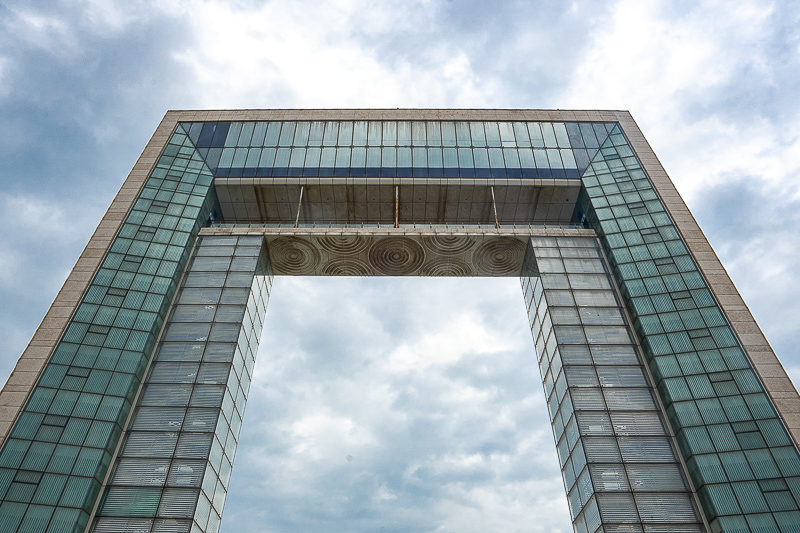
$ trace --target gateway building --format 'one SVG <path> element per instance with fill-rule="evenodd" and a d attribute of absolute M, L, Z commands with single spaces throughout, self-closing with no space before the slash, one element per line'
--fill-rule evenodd
<path fill-rule="evenodd" d="M 797 532 L 800 528 L 800 398 L 707 241 L 629 113 L 619 111 L 470 110 L 264 110 L 168 112 L 119 191 L 0 394 L 0 531 L 10 532 L 217 532 L 221 518 L 272 278 L 287 275 L 404 276 L 511 276 L 520 278 L 535 346 L 530 363 L 539 365 L 574 529 L 582 533 Z"/>

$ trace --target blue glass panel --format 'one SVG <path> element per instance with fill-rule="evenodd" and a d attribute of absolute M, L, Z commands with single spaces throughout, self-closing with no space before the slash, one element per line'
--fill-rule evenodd
<path fill-rule="evenodd" d="M 457 145 L 460 147 L 470 147 L 472 144 L 469 123 L 467 122 L 455 122 Z"/>
<path fill-rule="evenodd" d="M 366 164 L 366 175 L 371 176 L 379 176 L 381 172 L 381 148 L 377 147 L 371 147 L 367 149 Z M 372 129 L 370 129 L 370 134 L 371 136 Z"/>
<path fill-rule="evenodd" d="M 355 121 L 353 128 L 353 146 L 365 146 L 367 143 L 367 138 L 368 134 L 366 121 Z"/>
<path fill-rule="evenodd" d="M 541 128 L 541 123 L 536 122 L 527 123 L 531 141 L 532 148 L 543 148 L 545 146 Z"/>
<path fill-rule="evenodd" d="M 298 147 L 302 147 L 307 145 L 310 127 L 310 122 L 297 122 L 293 141 L 292 146 Z"/>
<path fill-rule="evenodd" d="M 266 135 L 267 127 L 267 122 L 259 122 L 256 123 L 251 141 L 251 146 L 259 147 L 264 145 L 264 140 Z"/>
<path fill-rule="evenodd" d="M 393 121 L 384 121 L 383 124 L 383 146 L 397 146 L 397 123 Z M 394 166 L 392 165 L 383 165 L 386 166 Z"/>
<path fill-rule="evenodd" d="M 411 123 L 408 121 L 398 121 L 397 124 L 397 146 L 402 147 L 411 146 Z M 410 161 L 408 166 L 410 167 Z"/>
<path fill-rule="evenodd" d="M 281 131 L 278 145 L 282 147 L 288 147 L 292 146 L 293 141 L 296 127 L 297 123 L 295 122 L 288 121 L 282 123 Z"/>
<path fill-rule="evenodd" d="M 273 147 L 277 147 L 280 135 L 281 126 L 281 122 L 269 122 L 267 128 L 266 136 L 265 137 L 264 146 Z"/>
<path fill-rule="evenodd" d="M 247 122 L 242 125 L 241 132 L 238 139 L 237 146 L 242 147 L 249 147 L 253 136 L 254 128 L 256 123 L 251 122 Z"/>
<path fill-rule="evenodd" d="M 220 148 L 225 146 L 225 142 L 228 135 L 228 131 L 230 127 L 230 122 L 218 122 L 213 132 L 213 137 L 209 145 L 211 147 L 216 147 Z M 202 134 L 201 137 L 202 140 Z"/>
<path fill-rule="evenodd" d="M 309 146 L 320 146 L 322 145 L 324 129 L 325 129 L 325 122 L 319 121 L 315 121 L 311 123 L 308 142 Z"/>
<path fill-rule="evenodd" d="M 339 124 L 338 122 L 330 121 L 326 122 L 323 140 L 323 146 L 335 146 L 338 140 Z"/>
<path fill-rule="evenodd" d="M 470 122 L 469 126 L 472 142 L 473 147 L 486 147 L 487 143 L 483 123 L 479 122 Z"/>
<path fill-rule="evenodd" d="M 233 122 L 230 126 L 227 136 L 225 140 L 225 147 L 236 147 L 243 123 L 239 122 Z"/>

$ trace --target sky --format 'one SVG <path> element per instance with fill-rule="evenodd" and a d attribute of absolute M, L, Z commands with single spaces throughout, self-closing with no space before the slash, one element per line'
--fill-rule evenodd
<path fill-rule="evenodd" d="M 0 203 L 5 228 L 0 235 L 0 381 L 8 375 L 135 160 L 167 109 L 407 107 L 625 109 L 632 113 L 794 380 L 800 380 L 797 320 L 800 309 L 800 135 L 800 4 L 788 1 L 611 1 L 343 0 L 203 1 L 5 0 L 0 5 Z M 514 279 L 310 278 L 276 278 L 222 526 L 222 532 L 567 532 L 571 527 L 518 281 Z"/>

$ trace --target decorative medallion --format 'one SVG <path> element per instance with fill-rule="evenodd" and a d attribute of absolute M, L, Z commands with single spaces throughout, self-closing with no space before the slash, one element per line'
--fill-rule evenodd
<path fill-rule="evenodd" d="M 514 275 L 520 272 L 525 252 L 525 244 L 519 240 L 511 237 L 498 237 L 484 242 L 475 252 L 473 258 L 474 263 L 482 273 L 494 276 Z"/>
<path fill-rule="evenodd" d="M 445 234 L 443 235 L 430 235 L 422 236 L 423 245 L 432 252 L 439 255 L 457 255 L 467 251 L 474 246 L 474 241 L 467 236 L 463 235 L 451 235 Z"/>
<path fill-rule="evenodd" d="M 320 254 L 314 245 L 306 240 L 295 237 L 278 237 L 269 243 L 268 248 L 270 259 L 273 266 L 279 273 L 292 274 L 310 274 L 314 272 L 320 261 Z"/>
<path fill-rule="evenodd" d="M 369 261 L 374 269 L 384 275 L 397 276 L 410 274 L 419 269 L 424 260 L 424 251 L 421 245 L 408 237 L 386 237 L 375 242 L 369 250 Z"/>
<path fill-rule="evenodd" d="M 354 255 L 366 249 L 369 245 L 369 240 L 362 236 L 358 235 L 328 235 L 316 237 L 316 240 L 322 248 L 336 255 Z"/>
<path fill-rule="evenodd" d="M 371 276 L 373 272 L 369 265 L 362 261 L 356 258 L 336 258 L 324 264 L 321 270 L 322 275 L 333 276 Z"/>
<path fill-rule="evenodd" d="M 420 268 L 420 275 L 424 276 L 439 277 L 468 277 L 473 275 L 472 268 L 467 264 L 459 260 L 453 259 L 437 259 L 426 263 Z"/>

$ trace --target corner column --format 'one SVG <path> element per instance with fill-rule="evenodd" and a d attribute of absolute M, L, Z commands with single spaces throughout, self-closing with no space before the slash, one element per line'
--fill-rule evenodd
<path fill-rule="evenodd" d="M 607 271 L 597 239 L 592 237 L 533 237 L 528 252 L 522 285 L 536 349 L 574 528 L 578 533 L 662 531 L 696 533 L 705 531 L 660 410 L 654 399 L 654 392 L 645 374 L 640 355 L 611 278 Z"/>
<path fill-rule="evenodd" d="M 272 280 L 271 268 L 262 236 L 208 236 L 200 237 L 149 372 L 116 461 L 110 482 L 105 488 L 94 525 L 94 533 L 142 532 L 155 533 L 218 532 Z"/>

